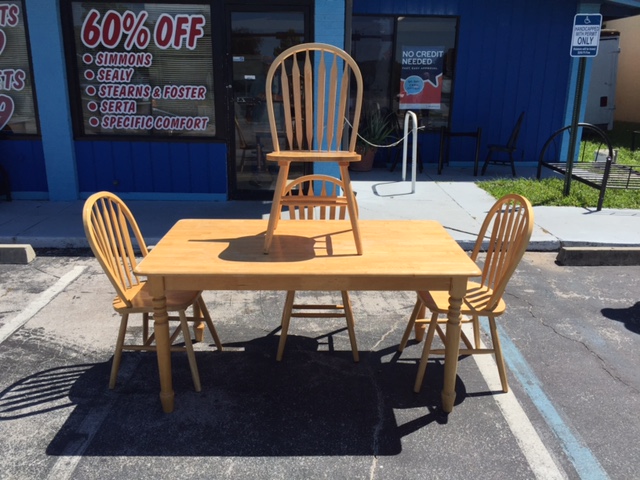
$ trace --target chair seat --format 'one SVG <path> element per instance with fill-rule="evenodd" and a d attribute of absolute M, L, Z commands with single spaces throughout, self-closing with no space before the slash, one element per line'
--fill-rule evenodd
<path fill-rule="evenodd" d="M 361 156 L 359 153 L 346 151 L 329 151 L 313 150 L 309 151 L 305 150 L 297 150 L 295 151 L 287 150 L 268 153 L 266 160 L 280 162 L 356 162 L 361 160 Z"/>
<path fill-rule="evenodd" d="M 501 297 L 494 309 L 488 309 L 487 305 L 491 298 L 493 290 L 476 282 L 468 282 L 467 289 L 461 308 L 461 314 L 464 315 L 486 314 L 490 313 L 494 316 L 498 316 L 505 312 L 506 305 Z M 427 308 L 433 312 L 447 314 L 449 305 L 449 292 L 445 291 L 421 291 L 417 294 L 425 304 Z"/>
<path fill-rule="evenodd" d="M 124 301 L 118 297 L 114 298 L 113 303 L 113 307 L 117 312 L 121 313 L 125 311 L 129 313 L 153 313 L 153 308 L 152 297 L 147 282 L 135 286 L 127 291 L 129 297 L 132 305 L 129 308 Z M 201 292 L 197 291 L 178 291 L 165 291 L 167 312 L 176 312 L 185 310 L 195 302 Z"/>

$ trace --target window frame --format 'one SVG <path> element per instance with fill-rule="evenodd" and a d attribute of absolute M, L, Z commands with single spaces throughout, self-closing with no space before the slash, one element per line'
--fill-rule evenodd
<path fill-rule="evenodd" d="M 212 51 L 213 101 L 215 124 L 215 134 L 210 136 L 192 135 L 173 135 L 167 132 L 150 135 L 138 134 L 108 133 L 88 134 L 83 131 L 84 114 L 81 96 L 80 75 L 76 58 L 77 52 L 74 33 L 73 14 L 72 7 L 74 3 L 88 0 L 60 0 L 61 19 L 66 56 L 65 60 L 66 66 L 69 100 L 74 136 L 74 140 L 81 141 L 167 142 L 212 143 L 226 143 L 229 137 L 226 107 L 226 84 L 227 72 L 224 53 L 226 46 L 223 25 L 219 22 L 223 15 L 223 2 L 204 0 L 189 0 L 185 2 L 178 0 L 155 0 L 151 2 L 143 0 L 127 0 L 115 3 L 172 5 L 183 3 L 187 5 L 201 5 L 210 7 L 210 22 Z M 113 0 L 95 0 L 89 3 L 100 4 L 113 3 Z M 224 48 L 216 48 L 217 44 Z"/>
<path fill-rule="evenodd" d="M 450 87 L 447 119 L 444 125 L 447 129 L 451 129 L 454 98 L 458 51 L 459 47 L 460 15 L 415 15 L 381 14 L 353 14 L 350 38 L 351 46 L 354 58 L 360 63 L 357 54 L 357 35 L 353 26 L 355 19 L 387 19 L 392 21 L 392 30 L 390 34 L 380 35 L 381 39 L 391 35 L 391 50 L 393 54 L 390 61 L 391 77 L 388 83 L 385 96 L 386 102 L 385 108 L 401 117 L 408 110 L 414 111 L 418 116 L 420 122 L 424 123 L 430 109 L 400 109 L 395 91 L 399 94 L 401 71 L 395 72 L 396 66 L 401 66 L 397 54 L 399 46 L 399 21 L 404 18 L 429 20 L 430 19 L 442 19 L 455 21 L 455 30 L 452 35 L 454 43 L 451 64 L 451 83 Z M 365 99 L 369 96 L 365 84 Z M 426 128 L 431 128 L 427 120 Z M 443 63 L 443 75 L 446 69 Z"/>
<path fill-rule="evenodd" d="M 20 0 L 20 5 L 22 20 L 24 28 L 25 41 L 27 60 L 29 68 L 28 76 L 31 88 L 31 93 L 33 105 L 33 112 L 36 129 L 36 133 L 19 133 L 0 131 L 0 138 L 3 140 L 38 140 L 42 138 L 39 109 L 38 107 L 37 90 L 35 82 L 31 46 L 31 40 L 29 32 L 29 25 L 27 13 L 25 6 L 26 0 Z M 6 124 L 10 125 L 11 121 Z"/>

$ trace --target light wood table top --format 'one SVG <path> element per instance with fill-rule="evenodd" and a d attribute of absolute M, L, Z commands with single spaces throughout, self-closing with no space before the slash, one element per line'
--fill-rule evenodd
<path fill-rule="evenodd" d="M 460 306 L 468 278 L 480 275 L 481 271 L 439 223 L 434 221 L 386 221 L 364 220 L 359 221 L 364 249 L 362 256 L 356 253 L 350 221 L 281 221 L 268 254 L 263 253 L 264 236 L 267 228 L 267 220 L 215 220 L 188 219 L 177 222 L 172 228 L 139 264 L 136 273 L 147 277 L 154 300 L 154 316 L 158 349 L 162 404 L 166 412 L 173 411 L 173 397 L 168 329 L 164 299 L 164 290 L 374 290 L 385 291 L 448 290 L 452 299 L 449 316 L 447 351 L 445 358 L 445 384 L 443 392 L 443 409 L 450 412 L 453 406 L 458 344 L 453 341 L 459 337 Z"/>
<path fill-rule="evenodd" d="M 364 255 L 357 255 L 349 221 L 281 221 L 274 237 L 270 254 L 264 254 L 262 248 L 267 222 L 262 220 L 212 220 L 189 219 L 178 221 L 137 267 L 136 273 L 147 276 L 164 275 L 167 289 L 192 289 L 190 278 L 194 277 L 202 290 L 417 290 L 428 287 L 433 288 L 433 278 L 461 276 L 465 278 L 480 275 L 479 269 L 439 223 L 434 221 L 360 221 L 365 249 Z M 448 289 L 450 285 L 445 281 L 440 289 Z"/>

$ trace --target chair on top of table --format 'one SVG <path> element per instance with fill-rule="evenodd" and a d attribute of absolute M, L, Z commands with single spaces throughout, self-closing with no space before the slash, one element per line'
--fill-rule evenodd
<path fill-rule="evenodd" d="M 490 164 L 496 164 L 501 165 L 510 164 L 513 176 L 516 176 L 515 164 L 513 156 L 517 148 L 517 143 L 524 117 L 525 112 L 522 112 L 518 118 L 510 136 L 506 144 L 492 144 L 488 145 L 489 151 L 482 167 L 481 174 L 484 175 L 487 167 Z M 504 154 L 508 155 L 508 159 L 495 159 L 494 154 Z"/>
<path fill-rule="evenodd" d="M 461 306 L 461 315 L 472 317 L 468 319 L 463 318 L 462 323 L 471 323 L 473 328 L 473 343 L 461 330 L 461 339 L 466 348 L 460 348 L 459 355 L 488 354 L 495 354 L 503 391 L 507 393 L 508 387 L 505 366 L 495 321 L 495 317 L 504 313 L 506 305 L 502 298 L 508 282 L 516 269 L 528 246 L 534 223 L 533 209 L 529 201 L 520 195 L 508 194 L 497 201 L 488 213 L 482 225 L 470 258 L 477 262 L 480 252 L 486 252 L 480 282 L 468 281 L 467 290 Z M 449 291 L 418 291 L 417 301 L 398 349 L 401 353 L 408 342 L 412 327 L 416 324 L 429 324 L 414 388 L 415 393 L 420 390 L 430 354 L 444 355 L 444 349 L 430 349 L 436 330 L 444 344 L 447 334 L 438 324 L 447 322 L 447 318 L 439 319 L 440 314 L 446 315 L 449 307 Z M 492 348 L 481 348 L 479 316 L 488 316 L 491 336 Z M 425 306 L 432 312 L 431 320 L 424 318 Z"/>
<path fill-rule="evenodd" d="M 279 55 L 270 66 L 266 81 L 266 102 L 274 150 L 267 155 L 267 160 L 277 162 L 279 167 L 272 207 L 265 239 L 264 252 L 268 253 L 279 220 L 281 208 L 291 200 L 285 193 L 290 164 L 294 162 L 334 162 L 338 164 L 356 247 L 357 253 L 362 255 L 362 247 L 355 210 L 355 201 L 348 170 L 349 164 L 360 160 L 360 155 L 355 150 L 362 106 L 363 80 L 358 66 L 351 56 L 337 47 L 320 43 L 307 43 L 290 47 Z M 284 125 L 277 124 L 274 105 L 276 101 L 282 108 Z M 281 148 L 278 139 L 278 132 L 286 131 L 286 148 Z"/>
<path fill-rule="evenodd" d="M 334 177 L 316 174 L 302 177 L 288 184 L 284 192 L 284 198 L 291 201 L 285 202 L 290 220 L 345 220 L 348 214 L 347 199 L 344 194 L 344 187 L 342 181 Z M 358 363 L 359 357 L 356 341 L 353 316 L 348 291 L 342 291 L 342 304 L 319 305 L 315 304 L 295 304 L 295 291 L 288 291 L 286 297 L 281 323 L 281 332 L 277 354 L 278 362 L 282 359 L 291 318 L 345 318 L 349 335 L 354 361 Z M 357 203 L 355 205 L 357 216 Z"/>
<path fill-rule="evenodd" d="M 152 297 L 145 281 L 139 279 L 133 272 L 137 264 L 136 254 L 132 240 L 134 237 L 142 258 L 148 254 L 148 250 L 138 226 L 130 210 L 120 198 L 110 192 L 99 192 L 92 195 L 86 200 L 83 210 L 83 225 L 88 242 L 94 254 L 116 291 L 116 296 L 112 303 L 113 309 L 122 316 L 112 365 L 109 388 L 113 389 L 115 386 L 123 350 L 156 351 L 154 334 L 149 332 L 150 317 L 153 313 Z M 171 351 L 186 351 L 188 358 L 195 390 L 200 391 L 201 385 L 187 321 L 194 322 L 194 329 L 196 340 L 202 340 L 204 326 L 202 320 L 207 324 L 218 350 L 222 350 L 222 346 L 200 291 L 166 291 L 167 312 L 179 315 L 169 315 L 169 321 L 179 321 L 179 325 L 171 335 Z M 142 343 L 125 344 L 129 315 L 142 313 Z M 174 346 L 172 342 L 182 333 L 185 347 Z M 186 310 L 193 306 L 193 316 L 187 317 Z"/>

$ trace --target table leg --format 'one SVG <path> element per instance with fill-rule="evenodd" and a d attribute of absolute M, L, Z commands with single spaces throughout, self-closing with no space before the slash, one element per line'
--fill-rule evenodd
<path fill-rule="evenodd" d="M 279 162 L 279 171 L 274 192 L 273 200 L 266 233 L 264 247 L 264 253 L 268 254 L 275 230 L 277 226 L 281 211 L 281 200 L 287 183 L 289 168 L 289 162 Z"/>
<path fill-rule="evenodd" d="M 148 277 L 148 281 L 153 299 L 154 319 L 154 329 L 156 341 L 156 350 L 159 372 L 160 386 L 161 390 L 160 395 L 163 411 L 170 414 L 174 408 L 174 392 L 172 386 L 171 355 L 170 335 L 166 305 L 166 299 L 164 289 L 164 282 L 162 278 L 158 278 Z"/>
<path fill-rule="evenodd" d="M 341 163 L 340 166 L 341 178 L 343 182 L 349 215 L 355 241 L 357 254 L 361 256 L 363 252 L 360 234 L 358 222 L 358 215 L 355 203 L 355 196 L 351 185 L 348 167 L 349 163 Z"/>
<path fill-rule="evenodd" d="M 460 311 L 463 297 L 466 290 L 467 278 L 453 278 L 452 285 L 450 291 L 448 318 L 446 329 L 445 356 L 444 375 L 444 384 L 441 396 L 443 410 L 448 413 L 452 412 L 456 394 L 455 391 L 461 327 L 460 324 Z"/>

